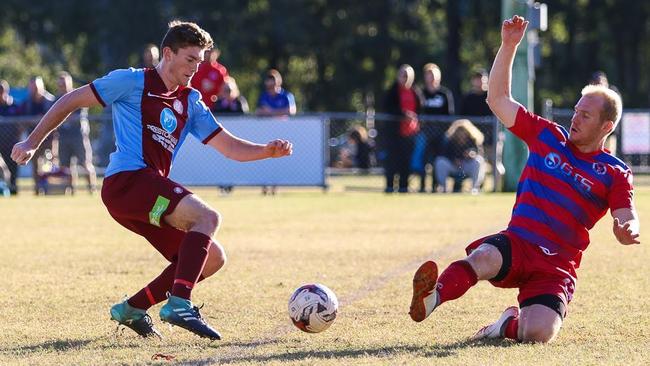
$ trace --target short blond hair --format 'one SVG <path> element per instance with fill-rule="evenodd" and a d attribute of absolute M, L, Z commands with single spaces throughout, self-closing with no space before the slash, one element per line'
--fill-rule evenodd
<path fill-rule="evenodd" d="M 602 85 L 586 85 L 581 92 L 581 96 L 592 96 L 596 95 L 601 97 L 603 100 L 603 104 L 600 115 L 602 121 L 612 121 L 615 129 L 622 115 L 622 100 L 619 94 L 607 87 Z"/>

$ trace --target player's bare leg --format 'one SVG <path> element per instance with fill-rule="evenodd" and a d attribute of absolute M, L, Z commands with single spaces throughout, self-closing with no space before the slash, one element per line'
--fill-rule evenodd
<path fill-rule="evenodd" d="M 213 246 L 216 260 L 207 271 L 216 271 L 226 262 L 222 247 L 213 242 L 211 238 L 216 232 L 220 223 L 220 215 L 195 195 L 188 195 L 182 199 L 172 213 L 165 218 L 167 223 L 187 233 L 179 249 L 178 260 L 174 282 L 168 302 L 160 310 L 161 320 L 188 330 L 202 337 L 213 339 L 221 339 L 221 335 L 202 318 L 198 308 L 191 303 L 191 292 L 205 268 L 209 255 L 210 250 Z"/>
<path fill-rule="evenodd" d="M 205 265 L 201 274 L 203 278 L 207 278 L 213 275 L 218 271 L 225 265 L 226 261 L 226 256 L 225 251 L 221 244 L 213 240 L 209 248 L 208 253 L 208 257 L 206 261 Z"/>
<path fill-rule="evenodd" d="M 554 310 L 546 306 L 539 304 L 533 304 L 522 308 L 519 322 L 519 328 L 518 335 L 520 340 L 524 342 L 533 342 L 546 343 L 550 342 L 556 337 L 560 330 L 562 325 L 562 317 Z"/>
<path fill-rule="evenodd" d="M 526 342 L 548 343 L 552 341 L 558 334 L 562 324 L 562 317 L 554 310 L 544 305 L 538 304 L 533 304 L 520 309 L 516 306 L 508 307 L 496 322 L 485 327 L 478 331 L 472 338 L 473 340 L 507 338 L 519 341 Z"/>

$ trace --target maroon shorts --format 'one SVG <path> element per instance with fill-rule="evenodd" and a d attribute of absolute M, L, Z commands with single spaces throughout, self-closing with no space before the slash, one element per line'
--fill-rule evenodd
<path fill-rule="evenodd" d="M 179 246 L 185 236 L 185 232 L 168 225 L 163 218 L 174 210 L 182 198 L 192 193 L 182 186 L 159 174 L 151 168 L 145 168 L 140 170 L 120 172 L 110 176 L 103 181 L 102 192 L 102 199 L 110 214 L 117 222 L 126 228 L 146 238 L 167 260 L 174 261 L 177 257 Z"/>
<path fill-rule="evenodd" d="M 528 300 L 545 295 L 553 295 L 560 299 L 566 308 L 572 299 L 576 284 L 577 278 L 575 270 L 572 264 L 564 260 L 551 256 L 546 255 L 538 246 L 527 242 L 512 233 L 505 231 L 498 234 L 485 237 L 472 242 L 466 249 L 468 255 L 481 244 L 490 242 L 500 235 L 505 235 L 508 239 L 510 250 L 510 258 L 504 258 L 504 265 L 509 263 L 510 268 L 498 275 L 495 279 L 490 281 L 494 287 L 519 288 L 518 300 L 520 304 L 524 303 Z M 502 254 L 505 252 L 500 249 Z"/>

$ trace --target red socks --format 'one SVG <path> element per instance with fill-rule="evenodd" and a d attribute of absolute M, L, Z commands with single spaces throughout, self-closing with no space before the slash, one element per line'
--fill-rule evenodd
<path fill-rule="evenodd" d="M 509 320 L 506 326 L 504 333 L 504 338 L 512 339 L 515 340 L 519 340 L 518 337 L 518 325 L 519 319 L 520 318 L 516 317 L 510 320 Z"/>
<path fill-rule="evenodd" d="M 207 235 L 197 232 L 188 232 L 182 242 L 179 249 L 178 259 L 167 266 L 159 276 L 152 281 L 128 300 L 129 305 L 139 309 L 145 310 L 167 298 L 167 292 L 171 290 L 172 295 L 184 298 L 189 300 L 191 296 L 191 291 L 195 284 L 205 278 L 201 274 L 207 259 L 209 247 L 212 243 L 211 239 Z"/>
<path fill-rule="evenodd" d="M 457 299 L 467 292 L 467 290 L 476 284 L 478 280 L 477 275 L 469 263 L 463 259 L 450 264 L 441 274 L 437 281 L 437 289 L 439 296 L 439 305 L 447 301 Z"/>
<path fill-rule="evenodd" d="M 193 287 L 197 283 L 205 265 L 208 255 L 209 246 L 211 245 L 211 238 L 203 233 L 189 231 L 180 246 L 178 258 L 178 262 L 171 292 L 172 295 L 190 300 Z"/>
<path fill-rule="evenodd" d="M 128 299 L 128 304 L 136 308 L 145 310 L 158 303 L 166 299 L 166 292 L 169 291 L 173 283 L 174 276 L 176 271 L 176 262 L 173 262 L 168 265 L 158 277 L 153 280 L 144 288 Z"/>
<path fill-rule="evenodd" d="M 150 307 L 167 299 L 167 294 L 171 289 L 174 282 L 174 278 L 176 270 L 176 262 L 172 262 L 159 276 L 152 281 L 144 288 L 139 291 L 126 301 L 132 306 L 139 309 L 146 310 L 150 308 Z M 197 284 L 206 278 L 200 275 Z"/>

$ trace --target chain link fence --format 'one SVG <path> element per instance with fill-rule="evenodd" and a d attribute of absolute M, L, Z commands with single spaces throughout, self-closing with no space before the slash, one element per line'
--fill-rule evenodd
<path fill-rule="evenodd" d="M 404 191 L 404 179 L 406 179 L 406 190 L 427 192 L 438 191 L 462 191 L 497 190 L 502 169 L 500 154 L 501 140 L 497 120 L 492 117 L 420 116 L 418 121 L 405 121 L 390 115 L 370 113 L 340 113 L 331 112 L 296 116 L 291 119 L 319 117 L 323 122 L 325 155 L 323 167 L 326 176 L 350 175 L 382 177 L 387 183 L 385 189 L 389 191 L 389 174 L 394 178 L 393 191 Z M 0 164 L 0 180 L 5 187 L 13 187 L 14 180 L 19 177 L 23 186 L 33 187 L 37 192 L 43 179 L 50 179 L 52 188 L 60 184 L 62 190 L 69 189 L 75 183 L 65 179 L 68 172 L 59 173 L 59 144 L 55 132 L 48 143 L 44 145 L 38 157 L 26 167 L 16 167 L 10 159 L 11 148 L 31 131 L 39 118 L 32 116 L 0 117 L 0 153 L 4 159 Z M 115 149 L 110 109 L 105 109 L 102 114 L 92 114 L 88 116 L 92 146 L 92 161 L 99 176 L 103 175 L 110 153 Z M 73 157 L 71 167 L 82 176 L 88 172 L 75 164 L 81 159 Z M 263 119 L 269 123 L 283 123 L 260 117 L 247 116 L 247 119 Z M 460 119 L 465 119 L 461 126 L 456 123 L 455 132 L 449 129 Z M 300 175 L 300 167 L 284 173 Z M 68 119 L 80 118 L 75 114 Z"/>
<path fill-rule="evenodd" d="M 330 162 L 329 167 L 330 175 L 359 174 L 382 175 L 386 179 L 385 191 L 415 191 L 424 192 L 497 190 L 503 170 L 499 151 L 502 141 L 497 120 L 493 117 L 433 116 L 420 115 L 416 124 L 391 115 L 370 113 L 366 114 L 329 113 L 330 129 L 329 152 Z"/>

